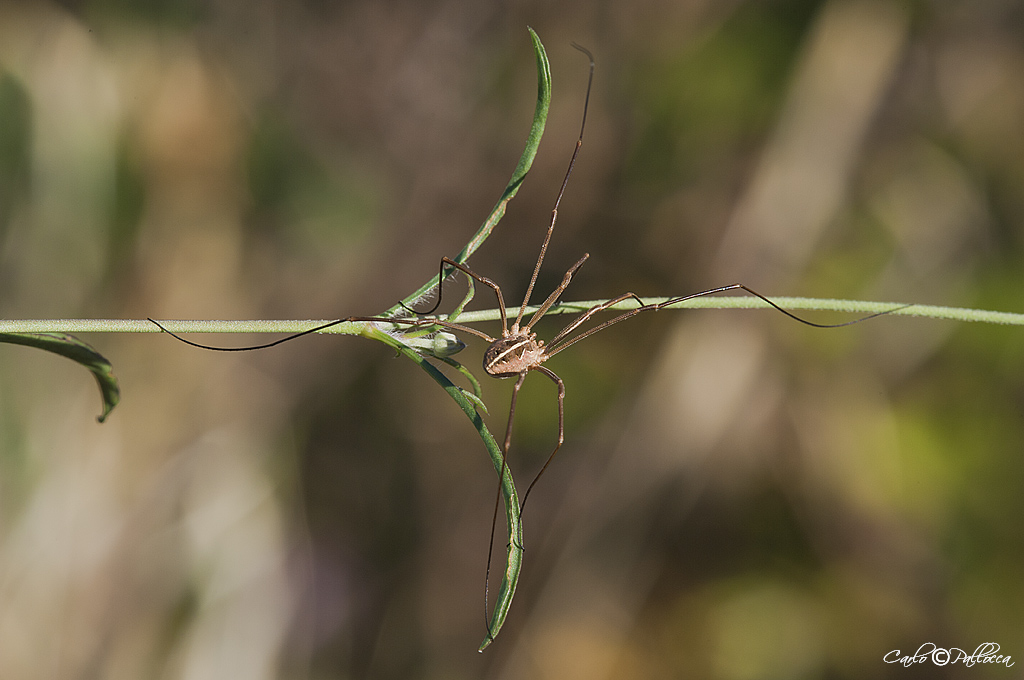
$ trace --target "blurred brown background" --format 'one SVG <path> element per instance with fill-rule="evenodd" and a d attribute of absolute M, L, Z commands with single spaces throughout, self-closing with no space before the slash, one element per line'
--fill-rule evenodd
<path fill-rule="evenodd" d="M 382 346 L 356 338 L 314 337 L 244 356 L 198 351 L 157 335 L 84 337 L 115 363 L 124 401 L 102 427 L 92 378 L 69 362 L 20 346 L 0 349 L 0 678 L 210 679 L 443 678 L 1012 678 L 1024 669 L 1024 335 L 1021 330 L 889 317 L 842 330 L 814 330 L 767 311 L 682 311 L 639 317 L 575 346 L 548 364 L 566 380 L 567 445 L 529 501 L 524 574 L 506 628 L 483 656 L 483 573 L 496 477 L 471 425 L 434 382 Z M 1020 312 L 1024 268 L 1024 4 L 1010 0 L 477 2 L 85 0 L 76 3 L 0 2 L 0 314 L 6 318 L 324 318 L 381 312 L 435 273 L 440 256 L 455 254 L 498 198 L 525 141 L 537 86 L 527 24 L 546 42 L 555 76 L 552 114 L 536 165 L 505 220 L 470 264 L 502 285 L 510 304 L 521 299 L 578 128 L 587 63 L 568 43 L 586 44 L 598 59 L 587 136 L 538 289 L 543 296 L 584 251 L 592 253 L 565 298 L 676 295 L 739 281 L 768 294 L 926 302 Z M 555 442 L 555 389 L 535 376 L 522 391 L 510 463 L 522 487 Z M 1015 667 L 891 666 L 882 656 L 929 642 L 971 650 L 991 640 L 1016 659 Z M 502 432 L 511 384 L 485 382 L 492 430 Z M 459 357 L 479 374 L 479 341 Z M 541 324 L 549 338 L 565 318 Z"/>

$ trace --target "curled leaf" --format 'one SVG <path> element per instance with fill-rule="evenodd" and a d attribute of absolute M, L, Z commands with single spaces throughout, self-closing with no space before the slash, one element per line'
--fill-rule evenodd
<path fill-rule="evenodd" d="M 0 333 L 0 342 L 30 346 L 63 356 L 79 363 L 92 372 L 99 386 L 103 403 L 103 411 L 97 419 L 102 423 L 120 400 L 120 392 L 117 380 L 112 371 L 112 366 L 109 361 L 88 344 L 71 335 L 62 333 Z"/>

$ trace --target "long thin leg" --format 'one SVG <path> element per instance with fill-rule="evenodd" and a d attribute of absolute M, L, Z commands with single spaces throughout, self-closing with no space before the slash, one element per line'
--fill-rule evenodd
<path fill-rule="evenodd" d="M 269 348 L 300 337 L 346 322 L 376 322 L 400 324 L 408 324 L 412 326 L 437 326 L 474 335 L 488 342 L 494 342 L 495 339 L 477 329 L 455 323 L 434 319 L 413 319 L 382 317 L 347 317 L 288 336 L 272 342 L 254 346 L 236 347 L 223 347 L 200 344 L 186 339 L 178 334 L 170 331 L 154 319 L 146 318 L 165 333 L 188 345 L 208 350 L 228 352 L 247 351 Z"/>
<path fill-rule="evenodd" d="M 237 347 L 221 347 L 205 345 L 188 340 L 168 330 L 162 325 L 154 319 L 147 317 L 147 320 L 154 324 L 163 332 L 188 345 L 204 349 L 218 351 L 248 351 L 269 348 L 297 338 L 329 328 L 351 319 L 342 319 L 331 322 L 267 343 L 255 346 Z"/>
<path fill-rule="evenodd" d="M 742 284 L 732 284 L 671 299 L 659 304 L 642 305 L 604 322 L 572 338 L 556 343 L 593 314 L 631 297 L 642 303 L 639 298 L 630 293 L 592 308 L 571 324 L 554 339 L 545 353 L 549 357 L 586 338 L 606 328 L 646 311 L 656 311 L 680 302 L 731 290 L 742 290 L 762 300 L 776 310 L 801 323 L 817 328 L 836 328 L 848 326 L 891 313 L 910 305 L 904 305 L 849 321 L 835 324 L 823 324 L 810 321 L 790 312 L 763 295 Z"/>
<path fill-rule="evenodd" d="M 656 310 L 660 308 L 658 305 L 644 305 L 634 309 L 630 310 L 612 319 L 606 321 L 572 338 L 562 341 L 560 345 L 550 347 L 546 353 L 548 357 L 552 356 L 562 351 L 572 345 L 610 326 L 618 323 L 634 316 L 642 312 Z M 586 313 L 601 311 L 611 305 L 599 305 Z M 623 299 L 628 299 L 635 296 L 629 294 Z"/>
<path fill-rule="evenodd" d="M 584 108 L 579 136 L 566 173 L 552 211 L 550 223 L 537 260 L 533 274 L 514 324 L 513 323 L 514 332 L 518 331 L 523 318 L 539 274 L 557 219 L 558 208 L 582 145 L 584 132 L 595 65 L 593 56 L 587 49 L 575 43 L 571 43 L 573 47 L 586 55 L 590 62 L 590 72 L 585 100 Z"/>
<path fill-rule="evenodd" d="M 537 482 L 544 473 L 563 443 L 564 439 L 564 403 L 565 389 L 564 382 L 552 371 L 542 366 L 539 366 L 534 369 L 540 371 L 554 381 L 558 389 L 558 441 L 553 451 L 527 489 L 520 506 L 520 517 L 522 516 L 527 500 L 532 490 Z"/>
<path fill-rule="evenodd" d="M 549 343 L 550 348 L 547 353 L 549 356 L 558 351 L 557 345 L 559 341 L 588 320 L 595 314 L 626 300 L 633 299 L 637 301 L 639 307 L 635 310 L 631 310 L 625 314 L 633 315 L 650 307 L 643 302 L 637 295 L 631 292 L 628 292 L 604 303 L 596 305 L 585 312 L 578 317 L 557 334 Z M 623 315 L 624 319 L 629 316 Z"/>
<path fill-rule="evenodd" d="M 558 299 L 570 283 L 573 276 L 576 272 L 585 262 L 589 258 L 589 254 L 585 253 L 583 257 L 570 268 L 565 274 L 561 283 L 549 296 L 533 315 L 524 328 L 527 331 L 531 330 L 534 324 L 542 318 L 550 308 Z M 519 328 L 513 327 L 513 333 L 517 332 Z"/>
<path fill-rule="evenodd" d="M 499 506 L 501 499 L 501 491 L 504 475 L 507 468 L 507 458 L 510 445 L 517 397 L 520 389 L 529 372 L 525 371 L 519 375 L 514 386 L 512 396 L 506 433 L 502 455 L 502 465 L 499 474 L 499 481 L 494 508 L 485 577 L 485 599 L 484 608 L 485 624 L 488 630 L 488 634 L 490 638 L 490 628 L 489 619 L 490 615 L 489 604 L 489 576 L 493 552 L 493 543 Z"/>
<path fill-rule="evenodd" d="M 438 296 L 437 300 L 432 308 L 424 312 L 418 312 L 402 302 L 399 303 L 402 307 L 414 314 L 423 315 L 429 315 L 434 313 L 441 304 L 443 288 L 443 283 L 447 276 L 444 271 L 446 263 L 447 257 L 443 257 L 440 261 L 437 286 Z"/>
<path fill-rule="evenodd" d="M 821 324 L 807 320 L 785 309 L 768 298 L 743 284 L 737 283 L 672 299 L 659 304 L 655 308 L 660 309 L 687 300 L 730 290 L 742 290 L 760 299 L 778 311 L 803 324 L 818 328 L 838 328 L 856 324 L 874 318 L 886 315 L 898 310 L 903 309 L 912 305 L 904 305 L 880 312 L 875 313 L 846 322 L 834 324 Z"/>
<path fill-rule="evenodd" d="M 443 269 L 446 264 L 453 267 L 494 290 L 496 295 L 502 323 L 502 336 L 507 336 L 507 327 L 506 308 L 500 288 L 493 280 L 476 273 L 463 264 L 454 261 L 447 257 L 442 257 L 440 266 L 438 290 L 438 298 L 434 306 L 429 310 L 425 312 L 417 312 L 414 310 L 409 310 L 414 313 L 421 316 L 429 315 L 436 311 L 440 305 L 442 297 L 442 289 L 441 285 Z"/>

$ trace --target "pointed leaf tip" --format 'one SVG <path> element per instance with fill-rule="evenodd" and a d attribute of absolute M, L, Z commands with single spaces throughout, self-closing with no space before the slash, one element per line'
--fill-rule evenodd
<path fill-rule="evenodd" d="M 112 366 L 109 361 L 88 344 L 71 335 L 62 333 L 0 333 L 0 342 L 30 346 L 60 355 L 77 362 L 92 372 L 99 386 L 103 403 L 103 411 L 96 419 L 102 424 L 119 401 L 120 392 L 117 380 L 112 371 Z"/>

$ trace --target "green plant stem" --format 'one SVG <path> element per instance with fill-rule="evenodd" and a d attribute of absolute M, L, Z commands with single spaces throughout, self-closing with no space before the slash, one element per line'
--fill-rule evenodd
<path fill-rule="evenodd" d="M 793 311 L 827 311 L 860 314 L 873 314 L 884 313 L 888 316 L 901 316 L 1007 325 L 1024 325 L 1024 313 L 1003 312 L 943 306 L 851 300 L 769 296 L 772 301 L 785 309 Z M 759 309 L 772 310 L 770 306 L 758 298 L 747 296 L 709 296 L 689 299 L 665 308 L 674 310 L 691 309 Z M 599 304 L 601 300 L 557 303 L 545 315 L 579 313 Z M 463 313 L 459 319 L 460 323 L 470 323 L 500 319 L 500 314 L 497 309 Z M 622 311 L 637 308 L 637 303 L 631 299 L 607 308 Z M 672 298 L 666 297 L 643 297 L 645 304 L 660 304 Z M 527 314 L 534 312 L 537 307 L 529 307 Z"/>
<path fill-rule="evenodd" d="M 771 297 L 774 302 L 789 310 L 842 312 L 861 314 L 872 314 L 892 310 L 889 315 L 947 320 L 1024 326 L 1024 314 L 942 306 L 915 304 L 903 307 L 905 303 L 787 297 Z M 28 333 L 51 332 L 74 333 L 161 333 L 149 320 L 111 319 L 36 319 L 32 320 L 0 320 L 0 333 Z M 321 320 L 159 320 L 167 329 L 177 333 L 297 333 L 332 321 Z M 747 296 L 710 296 L 687 300 L 665 309 L 771 309 L 764 301 Z M 326 334 L 363 335 L 372 324 L 368 322 L 342 322 L 320 332 Z M 561 302 L 548 310 L 547 315 L 578 313 L 598 304 L 600 300 Z M 458 321 L 463 324 L 498 320 L 501 316 L 497 309 L 463 312 Z M 613 306 L 609 310 L 628 310 L 638 306 L 630 300 Z M 666 297 L 643 298 L 647 304 L 656 304 L 671 299 Z M 529 307 L 528 313 L 535 311 L 537 307 Z"/>

